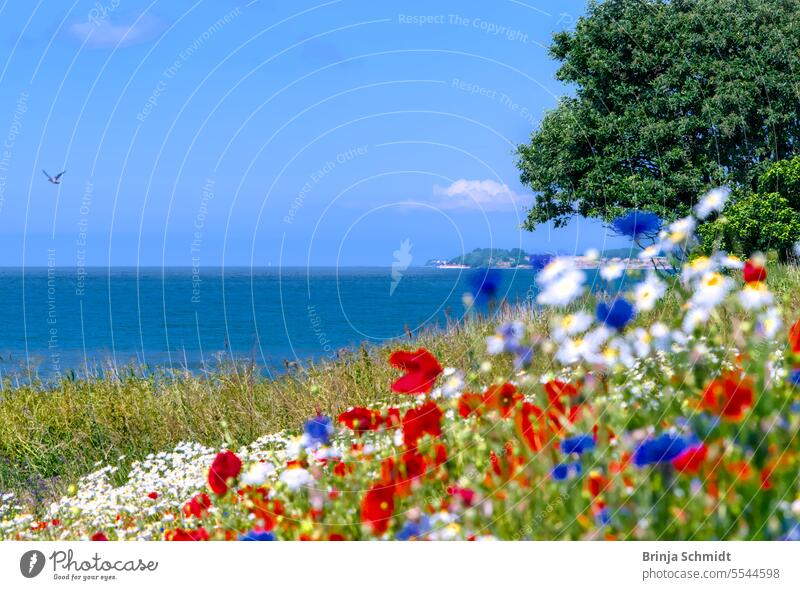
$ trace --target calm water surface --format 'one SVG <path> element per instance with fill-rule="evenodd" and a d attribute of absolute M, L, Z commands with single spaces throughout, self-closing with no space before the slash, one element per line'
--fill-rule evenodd
<path fill-rule="evenodd" d="M 363 342 L 382 343 L 428 326 L 444 325 L 448 315 L 455 320 L 463 316 L 462 295 L 470 290 L 472 270 L 411 268 L 404 271 L 393 292 L 391 268 L 202 269 L 199 274 L 189 269 L 85 269 L 85 275 L 74 269 L 0 269 L 0 369 L 5 373 L 34 365 L 44 377 L 109 362 L 198 369 L 212 364 L 217 353 L 252 359 L 269 371 L 284 366 L 284 360 L 332 357 L 338 349 Z M 512 302 L 535 296 L 532 270 L 499 270 L 501 297 Z"/>

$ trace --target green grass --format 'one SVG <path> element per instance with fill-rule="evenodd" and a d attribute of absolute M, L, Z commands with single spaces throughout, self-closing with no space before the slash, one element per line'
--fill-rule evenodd
<path fill-rule="evenodd" d="M 485 339 L 502 319 L 475 318 L 465 323 L 449 325 L 445 331 L 423 333 L 411 341 L 406 338 L 385 347 L 359 347 L 334 361 L 312 364 L 271 381 L 245 366 L 222 365 L 207 375 L 142 374 L 134 370 L 120 371 L 117 378 L 64 379 L 57 383 L 15 386 L 7 379 L 0 395 L 0 492 L 13 491 L 31 506 L 39 506 L 59 495 L 79 477 L 93 471 L 96 461 L 120 465 L 117 476 L 121 482 L 131 462 L 153 452 L 169 450 L 183 440 L 217 446 L 226 441 L 235 446 L 249 443 L 263 435 L 287 429 L 298 429 L 305 419 L 319 411 L 333 416 L 351 405 L 367 404 L 391 398 L 389 386 L 398 373 L 386 362 L 390 349 L 426 346 L 443 364 L 474 372 L 485 357 Z M 800 271 L 796 266 L 770 265 L 769 285 L 779 302 L 796 317 L 800 315 Z M 680 314 L 675 297 L 668 294 L 654 313 L 666 316 Z M 551 313 L 533 314 L 528 308 L 527 319 L 534 330 L 544 331 Z M 550 368 L 550 359 L 538 357 L 530 372 L 535 375 Z M 592 309 L 593 297 L 586 297 L 572 308 Z M 519 315 L 519 310 L 505 309 L 502 316 Z"/>
<path fill-rule="evenodd" d="M 485 353 L 485 339 L 500 320 L 489 322 L 480 318 L 466 323 L 450 325 L 445 331 L 423 333 L 410 342 L 408 337 L 388 347 L 362 347 L 349 352 L 336 360 L 309 365 L 273 380 L 258 375 L 251 366 L 224 364 L 205 375 L 159 373 L 147 375 L 132 368 L 118 371 L 118 378 L 63 379 L 56 383 L 14 386 L 7 380 L 0 395 L 0 492 L 13 491 L 30 505 L 39 506 L 60 494 L 79 477 L 93 471 L 96 462 L 121 465 L 117 477 L 122 481 L 131 462 L 153 452 L 169 450 L 183 440 L 217 446 L 226 441 L 235 446 L 249 443 L 263 435 L 287 429 L 296 429 L 318 411 L 334 416 L 351 405 L 368 404 L 391 397 L 389 386 L 399 373 L 386 362 L 392 348 L 426 346 L 447 366 L 475 369 Z"/>

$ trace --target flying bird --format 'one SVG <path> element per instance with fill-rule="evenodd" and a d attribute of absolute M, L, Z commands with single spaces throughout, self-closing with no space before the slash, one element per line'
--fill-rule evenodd
<path fill-rule="evenodd" d="M 60 172 L 60 173 L 53 177 L 48 174 L 45 170 L 42 170 L 45 175 L 50 183 L 57 185 L 61 183 L 61 178 L 65 171 Z"/>

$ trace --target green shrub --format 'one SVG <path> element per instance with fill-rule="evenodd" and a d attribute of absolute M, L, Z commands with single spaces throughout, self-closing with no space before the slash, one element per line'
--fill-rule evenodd
<path fill-rule="evenodd" d="M 770 165 L 767 169 L 765 173 L 760 176 L 758 182 L 759 192 L 764 193 L 777 192 L 787 199 L 790 206 L 800 212 L 800 155 L 793 158 L 776 162 Z"/>
<path fill-rule="evenodd" d="M 718 219 L 699 227 L 703 250 L 708 252 L 713 250 L 715 246 L 741 256 L 748 256 L 754 252 L 774 250 L 778 252 L 780 258 L 785 260 L 791 251 L 793 245 L 800 235 L 800 215 L 791 205 L 788 199 L 776 192 L 767 193 L 745 193 L 734 197 Z"/>

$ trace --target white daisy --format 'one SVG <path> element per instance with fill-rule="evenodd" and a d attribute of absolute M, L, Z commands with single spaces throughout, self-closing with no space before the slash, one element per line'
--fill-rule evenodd
<path fill-rule="evenodd" d="M 740 270 L 744 267 L 744 262 L 736 256 L 732 255 L 723 252 L 718 254 L 717 258 L 718 262 L 722 267 L 732 269 Z"/>
<path fill-rule="evenodd" d="M 601 353 L 602 362 L 610 368 L 619 365 L 630 367 L 634 364 L 634 359 L 630 345 L 622 337 L 614 337 L 603 349 Z"/>
<path fill-rule="evenodd" d="M 241 477 L 241 482 L 246 485 L 257 486 L 263 485 L 267 480 L 267 479 L 275 473 L 275 466 L 268 462 L 256 462 L 251 465 L 247 472 L 244 473 Z"/>
<path fill-rule="evenodd" d="M 666 286 L 664 282 L 660 280 L 654 273 L 650 273 L 645 281 L 637 284 L 633 290 L 634 302 L 635 306 L 638 311 L 649 311 L 653 309 L 656 303 L 664 294 L 666 290 Z"/>
<path fill-rule="evenodd" d="M 782 319 L 779 311 L 777 308 L 771 307 L 764 312 L 758 317 L 757 328 L 757 332 L 763 337 L 767 339 L 773 339 L 782 326 Z"/>
<path fill-rule="evenodd" d="M 557 257 L 551 260 L 536 276 L 536 282 L 542 285 L 547 285 L 560 278 L 565 274 L 575 270 L 575 264 L 571 258 Z"/>
<path fill-rule="evenodd" d="M 683 265 L 682 274 L 682 279 L 684 283 L 688 283 L 692 280 L 705 274 L 716 270 L 716 262 L 707 256 L 700 256 Z"/>
<path fill-rule="evenodd" d="M 710 190 L 695 207 L 695 212 L 698 219 L 704 219 L 713 212 L 720 212 L 724 207 L 730 195 L 730 190 L 726 187 L 721 187 Z"/>
<path fill-rule="evenodd" d="M 293 468 L 290 468 L 281 473 L 279 478 L 290 490 L 295 491 L 310 484 L 313 480 L 312 474 L 305 469 L 297 467 Z"/>
<path fill-rule="evenodd" d="M 572 339 L 566 339 L 561 345 L 556 354 L 556 358 L 562 365 L 569 365 L 577 363 L 588 355 L 591 356 L 590 343 L 584 338 L 576 338 Z"/>
<path fill-rule="evenodd" d="M 666 350 L 667 346 L 668 346 L 670 334 L 669 329 L 666 325 L 660 322 L 654 322 L 650 328 L 650 333 L 655 347 L 660 350 Z"/>
<path fill-rule="evenodd" d="M 585 275 L 582 271 L 576 270 L 570 270 L 562 276 L 548 284 L 544 290 L 537 297 L 537 302 L 541 304 L 553 306 L 566 306 L 583 293 L 584 289 Z"/>
<path fill-rule="evenodd" d="M 655 258 L 661 255 L 663 251 L 662 245 L 659 243 L 651 245 L 645 248 L 639 253 L 638 258 L 641 259 L 650 259 Z"/>
<path fill-rule="evenodd" d="M 693 306 L 698 307 L 713 308 L 725 298 L 732 287 L 733 283 L 730 278 L 724 276 L 717 272 L 705 273 L 698 283 L 690 301 Z"/>
<path fill-rule="evenodd" d="M 610 262 L 602 267 L 599 272 L 601 278 L 607 281 L 612 281 L 620 278 L 625 272 L 626 266 L 622 261 L 617 259 Z"/>
<path fill-rule="evenodd" d="M 667 239 L 674 245 L 678 245 L 687 242 L 692 236 L 697 223 L 694 218 L 690 216 L 678 220 L 672 223 L 668 228 L 666 234 Z"/>
<path fill-rule="evenodd" d="M 554 323 L 552 335 L 555 340 L 560 341 L 567 337 L 576 335 L 585 332 L 591 325 L 593 320 L 592 316 L 584 312 L 577 312 L 577 313 L 565 315 L 559 319 L 557 318 Z"/>
<path fill-rule="evenodd" d="M 710 309 L 706 307 L 691 307 L 687 312 L 684 317 L 682 328 L 685 333 L 690 334 L 694 331 L 695 328 L 706 323 L 710 315 Z M 675 338 L 673 333 L 673 335 L 673 341 Z"/>
<path fill-rule="evenodd" d="M 739 293 L 739 301 L 743 308 L 750 310 L 757 309 L 771 305 L 773 301 L 773 296 L 764 283 L 760 281 L 746 283 Z"/>
<path fill-rule="evenodd" d="M 647 356 L 650 351 L 653 338 L 651 334 L 646 330 L 638 326 L 631 335 L 632 343 L 637 356 L 641 358 Z"/>
<path fill-rule="evenodd" d="M 447 398 L 451 398 L 459 396 L 464 388 L 465 382 L 464 380 L 465 376 L 464 372 L 451 367 L 449 367 L 444 369 L 443 374 L 445 378 L 441 386 L 442 395 Z"/>
<path fill-rule="evenodd" d="M 569 338 L 563 341 L 559 349 L 556 353 L 557 360 L 565 365 L 574 364 L 583 359 L 589 362 L 597 362 L 600 346 L 608 339 L 610 332 L 606 327 L 600 326 L 580 337 L 576 338 Z"/>

